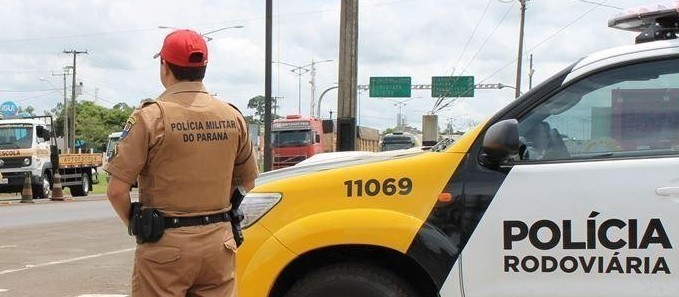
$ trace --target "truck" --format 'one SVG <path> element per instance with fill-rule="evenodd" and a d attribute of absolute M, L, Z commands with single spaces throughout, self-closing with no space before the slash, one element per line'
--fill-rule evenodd
<path fill-rule="evenodd" d="M 58 172 L 61 176 L 60 183 L 63 188 L 69 187 L 72 196 L 87 196 L 92 188 L 93 178 L 96 179 L 97 167 L 102 166 L 102 155 L 95 153 L 60 153 L 57 147 L 54 133 L 50 130 L 53 126 L 51 116 L 27 116 L 29 117 L 7 118 L 0 119 L 0 171 L 3 177 L 0 181 L 0 193 L 15 193 L 22 192 L 26 175 L 30 177 L 33 198 L 48 198 L 52 189 L 54 174 Z"/>
<path fill-rule="evenodd" d="M 336 137 L 333 122 L 329 120 L 323 121 L 315 117 L 305 117 L 301 115 L 293 114 L 283 118 L 274 120 L 272 124 L 272 143 L 274 159 L 273 162 L 273 169 L 278 169 L 292 166 L 317 154 L 335 151 L 335 141 Z M 356 138 L 357 150 L 362 151 L 377 151 L 379 132 L 375 129 L 364 127 L 357 127 L 357 134 Z"/>
<path fill-rule="evenodd" d="M 445 139 L 427 150 L 400 150 L 363 155 L 264 172 L 241 204 L 245 240 L 236 254 L 239 296 L 258 297 L 350 296 L 355 297 L 510 297 L 567 296 L 590 297 L 637 296 L 675 296 L 679 290 L 676 274 L 679 269 L 679 92 L 679 73 L 678 6 L 664 10 L 635 12 L 612 19 L 608 26 L 639 32 L 637 44 L 613 48 L 589 55 L 564 68 L 513 101 L 455 141 Z"/>
<path fill-rule="evenodd" d="M 104 156 L 104 161 L 103 159 L 104 164 L 107 164 L 115 154 L 117 149 L 117 144 L 122 134 L 122 130 L 121 132 L 113 132 L 108 135 L 107 140 L 106 148 Z M 106 181 L 108 182 L 110 181 L 110 177 L 107 173 L 106 176 Z"/>
<path fill-rule="evenodd" d="M 421 142 L 417 135 L 406 132 L 397 131 L 397 132 L 390 133 L 383 136 L 380 145 L 381 151 L 387 151 L 401 149 L 408 149 L 421 146 Z"/>
<path fill-rule="evenodd" d="M 106 149 L 104 157 L 104 163 L 107 163 L 110 159 L 115 153 L 117 144 L 120 139 L 122 132 L 113 132 L 108 135 L 107 140 Z"/>

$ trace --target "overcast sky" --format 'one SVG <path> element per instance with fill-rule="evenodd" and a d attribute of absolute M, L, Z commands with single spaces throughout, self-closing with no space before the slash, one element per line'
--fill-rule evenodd
<path fill-rule="evenodd" d="M 211 34 L 209 63 L 205 83 L 210 92 L 237 105 L 246 114 L 253 114 L 246 107 L 249 98 L 264 94 L 265 22 L 265 0 L 241 0 L 89 0 L 67 1 L 35 0 L 3 0 L 0 12 L 0 101 L 12 100 L 22 107 L 32 106 L 40 112 L 54 108 L 58 102 L 63 102 L 62 67 L 72 64 L 72 55 L 61 53 L 65 50 L 88 51 L 77 57 L 77 78 L 85 87 L 78 100 L 89 100 L 110 108 L 119 101 L 135 106 L 143 98 L 154 98 L 164 91 L 159 79 L 159 62 L 151 58 L 159 49 L 168 30 L 157 26 L 188 28 L 203 32 L 239 25 L 245 27 L 225 30 Z M 371 76 L 411 76 L 413 84 L 431 84 L 431 76 L 472 75 L 477 83 L 501 83 L 514 86 L 515 81 L 520 12 L 518 1 L 504 0 L 359 0 L 358 84 L 368 84 Z M 633 44 L 634 34 L 608 28 L 607 21 L 627 8 L 650 3 L 637 0 L 529 0 L 526 15 L 522 92 L 528 89 L 529 55 L 533 56 L 534 86 L 583 56 L 605 48 Z M 316 61 L 333 60 L 316 64 L 316 97 L 337 83 L 338 61 L 340 0 L 274 0 L 273 60 L 300 66 Z M 475 97 L 459 99 L 438 113 L 440 127 L 450 120 L 457 129 L 467 129 L 470 121 L 480 122 L 514 99 L 514 89 L 505 88 L 500 90 L 476 90 Z M 301 75 L 301 107 L 298 103 L 298 76 L 291 72 L 292 67 L 278 63 L 273 65 L 273 96 L 282 97 L 279 114 L 310 113 L 310 73 Z M 367 92 L 359 92 L 359 125 L 383 129 L 396 126 L 397 102 L 408 98 L 370 98 Z M 431 111 L 435 101 L 429 90 L 413 90 L 413 99 L 404 102 L 401 109 L 410 125 L 421 128 L 421 115 Z M 326 118 L 337 109 L 337 91 L 332 89 L 322 100 L 321 117 Z"/>

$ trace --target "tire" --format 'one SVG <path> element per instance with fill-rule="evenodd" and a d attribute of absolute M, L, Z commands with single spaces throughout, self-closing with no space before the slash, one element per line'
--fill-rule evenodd
<path fill-rule="evenodd" d="M 35 186 L 35 184 L 32 189 L 33 197 L 34 199 L 47 198 L 49 197 L 50 189 L 51 189 L 51 185 L 49 177 L 50 176 L 45 173 L 43 173 L 40 179 L 40 185 Z"/>
<path fill-rule="evenodd" d="M 88 196 L 90 187 L 90 181 L 89 176 L 87 173 L 83 173 L 81 177 L 82 182 L 81 185 L 75 186 L 70 186 L 70 190 L 73 197 L 79 197 Z"/>
<path fill-rule="evenodd" d="M 419 295 L 404 279 L 385 269 L 379 267 L 356 263 L 340 263 L 319 269 L 310 273 L 295 283 L 292 287 L 285 295 L 285 297 L 344 297 L 348 296 L 355 297 L 418 297 Z"/>

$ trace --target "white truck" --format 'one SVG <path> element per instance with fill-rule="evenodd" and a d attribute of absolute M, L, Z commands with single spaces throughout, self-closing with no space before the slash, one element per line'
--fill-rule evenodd
<path fill-rule="evenodd" d="M 33 198 L 47 198 L 52 188 L 53 176 L 58 171 L 61 177 L 60 181 L 62 188 L 69 188 L 72 196 L 87 196 L 92 187 L 92 182 L 98 167 L 102 165 L 102 154 L 90 153 L 78 153 L 60 154 L 57 148 L 54 134 L 49 130 L 52 126 L 52 118 L 48 116 L 38 116 L 7 119 L 0 119 L 0 172 L 3 176 L 0 180 L 0 193 L 15 193 L 22 192 L 26 175 L 30 175 Z"/>
<path fill-rule="evenodd" d="M 110 134 L 109 133 L 108 137 L 105 154 L 104 159 L 104 164 L 108 163 L 115 154 L 116 152 L 116 148 L 122 134 L 122 132 L 114 132 Z M 106 173 L 106 179 L 107 183 L 110 180 L 110 176 Z"/>

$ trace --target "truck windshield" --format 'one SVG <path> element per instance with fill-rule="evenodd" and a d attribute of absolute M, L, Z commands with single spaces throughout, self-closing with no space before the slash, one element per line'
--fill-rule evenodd
<path fill-rule="evenodd" d="M 116 144 L 118 143 L 119 139 L 118 137 L 112 137 L 108 139 L 108 141 L 106 149 L 106 157 L 109 158 L 110 158 L 113 153 L 115 149 Z"/>
<path fill-rule="evenodd" d="M 311 130 L 291 130 L 289 131 L 276 131 L 272 133 L 272 147 L 283 147 L 298 146 L 307 145 L 311 144 Z"/>
<path fill-rule="evenodd" d="M 408 149 L 414 147 L 414 144 L 411 142 L 401 142 L 397 143 L 383 143 L 382 147 L 382 151 L 388 151 L 402 149 Z"/>
<path fill-rule="evenodd" d="M 8 124 L 0 126 L 0 149 L 23 149 L 32 147 L 33 130 L 33 126 L 29 124 Z"/>

